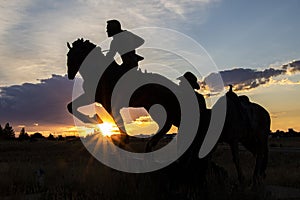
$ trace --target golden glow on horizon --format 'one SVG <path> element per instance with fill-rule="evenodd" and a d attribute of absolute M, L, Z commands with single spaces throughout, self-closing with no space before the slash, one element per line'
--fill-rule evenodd
<path fill-rule="evenodd" d="M 108 122 L 104 122 L 100 124 L 97 124 L 97 126 L 99 129 L 102 135 L 105 136 L 109 137 L 114 134 L 118 134 L 120 133 L 118 128 L 115 124 Z"/>
<path fill-rule="evenodd" d="M 281 130 L 286 131 L 290 128 L 292 128 L 296 131 L 300 131 L 300 103 L 299 99 L 300 95 L 300 75 L 296 75 L 288 78 L 290 79 L 279 78 L 279 80 L 271 78 L 270 83 L 260 86 L 252 90 L 242 91 L 236 92 L 240 95 L 247 95 L 250 99 L 250 101 L 261 105 L 268 110 L 271 115 L 272 120 L 271 127 L 271 131 Z M 70 124 L 55 124 L 51 125 L 39 124 L 36 121 L 35 124 L 31 123 L 30 125 L 26 124 L 25 129 L 30 135 L 36 132 L 40 132 L 46 137 L 48 137 L 50 133 L 56 136 L 58 135 L 67 136 L 77 136 L 84 137 L 98 131 L 100 133 L 100 128 L 98 124 L 84 124 L 76 127 Z M 133 136 L 141 134 L 154 134 L 158 129 L 158 125 L 147 116 L 140 116 L 137 118 L 134 117 L 132 121 L 125 123 L 126 131 Z M 90 112 L 85 112 L 93 117 L 95 111 L 105 123 L 114 123 L 114 121 L 107 111 L 103 108 L 101 104 L 96 104 L 91 107 Z M 217 99 L 217 96 L 212 96 L 206 99 L 207 106 L 210 108 Z M 116 132 L 111 133 L 108 131 L 110 126 L 104 125 L 104 133 L 109 135 L 118 133 Z M 23 125 L 20 123 L 21 126 L 14 126 L 16 135 L 18 135 Z M 178 132 L 174 126 L 169 132 L 170 133 Z M 202 94 L 203 90 L 199 90 Z"/>
<path fill-rule="evenodd" d="M 250 98 L 250 101 L 257 103 L 261 105 L 268 110 L 271 115 L 271 131 L 281 130 L 286 131 L 290 128 L 292 128 L 297 131 L 300 131 L 300 127 L 299 123 L 300 117 L 299 113 L 300 111 L 300 103 L 299 99 L 300 95 L 300 86 L 297 81 L 293 81 L 294 83 L 289 82 L 291 81 L 284 80 L 276 83 L 278 84 L 271 84 L 262 86 L 264 87 L 259 87 L 255 90 L 250 91 L 245 94 Z"/>

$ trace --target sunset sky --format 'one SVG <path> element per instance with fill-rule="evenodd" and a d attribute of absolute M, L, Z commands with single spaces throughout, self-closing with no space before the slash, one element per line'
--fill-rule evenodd
<path fill-rule="evenodd" d="M 10 122 L 18 133 L 24 125 L 29 132 L 37 131 L 60 134 L 74 133 L 72 116 L 67 113 L 66 105 L 72 98 L 73 81 L 68 80 L 66 76 L 66 57 L 67 51 L 66 42 L 71 42 L 80 37 L 86 38 L 97 44 L 107 39 L 105 28 L 107 19 L 119 19 L 124 29 L 129 30 L 146 27 L 157 27 L 166 28 L 177 31 L 191 38 L 202 46 L 213 60 L 223 79 L 225 85 L 234 84 L 238 94 L 248 95 L 251 101 L 259 103 L 270 112 L 272 119 L 272 130 L 293 128 L 300 132 L 300 61 L 300 39 L 299 35 L 300 31 L 300 0 L 283 1 L 279 0 L 253 1 L 227 0 L 187 0 L 123 1 L 71 0 L 53 1 L 31 0 L 2 1 L 0 9 L 0 123 L 3 127 L 6 122 Z M 150 54 L 147 58 L 147 51 L 140 50 L 140 54 L 145 57 L 145 61 L 139 63 L 148 71 L 156 71 L 148 67 L 155 55 Z M 185 71 L 185 67 L 178 62 L 168 67 L 176 69 L 179 74 Z M 213 77 L 213 73 L 204 73 L 198 77 L 199 82 L 208 80 Z M 183 43 L 171 42 L 177 49 L 181 49 Z M 159 39 L 165 42 L 177 40 L 171 37 Z M 169 73 L 169 68 L 160 68 L 161 73 Z M 165 61 L 169 56 L 165 53 L 160 59 Z M 178 74 L 168 77 L 175 81 Z"/>

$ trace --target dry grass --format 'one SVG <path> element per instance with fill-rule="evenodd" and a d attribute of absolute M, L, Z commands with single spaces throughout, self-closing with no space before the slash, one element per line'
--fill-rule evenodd
<path fill-rule="evenodd" d="M 288 137 L 284 138 L 270 138 L 269 141 L 269 146 L 274 147 L 291 147 L 300 148 L 300 137 Z"/>
<path fill-rule="evenodd" d="M 234 166 L 232 162 L 230 151 L 225 147 L 218 148 L 213 157 L 214 162 L 219 166 L 217 171 L 210 169 L 207 174 L 207 178 L 208 182 L 206 188 L 197 183 L 189 184 L 188 181 L 177 183 L 177 178 L 180 173 L 185 177 L 185 172 L 181 171 L 176 171 L 169 173 L 165 170 L 159 172 L 144 174 L 131 174 L 119 172 L 109 168 L 103 165 L 93 158 L 85 149 L 80 141 L 44 141 L 28 142 L 9 141 L 0 143 L 0 199 L 132 199 L 201 199 L 205 198 L 212 199 L 238 199 L 242 197 L 245 199 L 272 199 L 268 194 L 254 193 L 248 189 L 242 189 L 237 186 L 237 178 Z M 266 184 L 273 185 L 290 186 L 300 188 L 300 153 L 285 153 L 271 152 L 269 166 L 267 172 Z M 250 153 L 242 151 L 241 156 L 244 171 L 248 178 L 250 184 L 253 169 L 254 159 Z M 40 176 L 36 173 L 40 169 L 44 170 L 44 174 Z M 196 176 L 190 178 L 195 180 Z"/>
<path fill-rule="evenodd" d="M 267 171 L 267 177 L 265 181 L 266 185 L 277 185 L 298 188 L 300 189 L 300 152 L 274 152 L 270 150 L 269 155 L 269 159 Z M 224 145 L 220 145 L 217 150 L 214 154 L 213 159 L 217 164 L 225 168 L 231 178 L 237 180 L 237 174 L 234 166 L 232 160 L 231 152 L 228 146 Z M 251 182 L 251 178 L 254 170 L 255 159 L 253 155 L 247 151 L 241 149 L 240 154 L 241 163 L 243 171 L 248 178 L 248 182 Z M 286 147 L 296 148 L 300 147 L 300 138 L 287 138 L 275 139 L 271 138 L 269 142 L 269 146 L 280 145 Z"/>

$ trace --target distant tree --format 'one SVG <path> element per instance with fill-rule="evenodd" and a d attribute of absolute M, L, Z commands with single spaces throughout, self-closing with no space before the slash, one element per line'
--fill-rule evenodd
<path fill-rule="evenodd" d="M 280 136 L 280 130 L 275 130 L 277 131 L 273 133 L 272 136 L 274 138 L 279 138 Z"/>
<path fill-rule="evenodd" d="M 23 127 L 20 132 L 19 139 L 22 140 L 28 140 L 30 138 L 26 131 L 25 132 L 25 128 Z"/>
<path fill-rule="evenodd" d="M 54 136 L 52 134 L 48 134 L 50 135 L 46 138 L 49 140 L 55 140 Z"/>
<path fill-rule="evenodd" d="M 9 123 L 6 123 L 4 130 L 3 128 L 3 133 L 4 139 L 14 139 L 15 137 L 15 132 L 12 127 L 12 126 L 9 125 Z"/>
<path fill-rule="evenodd" d="M 3 129 L 1 125 L 0 126 L 0 140 L 3 139 L 4 139 Z"/>
<path fill-rule="evenodd" d="M 291 137 L 296 136 L 296 131 L 293 130 L 293 128 L 289 128 L 288 131 L 288 135 Z"/>
<path fill-rule="evenodd" d="M 35 139 L 41 139 L 45 137 L 41 134 L 42 133 L 37 132 L 35 133 L 34 134 L 30 136 L 30 138 Z"/>
<path fill-rule="evenodd" d="M 59 141 L 62 141 L 66 139 L 61 135 L 59 135 L 58 138 Z"/>

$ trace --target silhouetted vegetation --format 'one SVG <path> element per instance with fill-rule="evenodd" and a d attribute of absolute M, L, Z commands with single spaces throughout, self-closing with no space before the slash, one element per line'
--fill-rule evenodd
<path fill-rule="evenodd" d="M 41 133 L 37 132 L 30 136 L 31 139 L 44 139 L 45 138 Z"/>
<path fill-rule="evenodd" d="M 201 199 L 233 199 L 260 199 L 273 200 L 272 196 L 264 191 L 262 193 L 240 188 L 237 184 L 236 172 L 231 161 L 231 154 L 228 147 L 221 144 L 213 155 L 212 162 L 206 174 L 207 183 L 205 187 L 196 178 L 194 184 L 189 184 L 189 178 L 184 182 L 178 179 L 177 175 L 184 177 L 187 172 L 177 171 L 174 167 L 174 174 L 170 168 L 160 172 L 149 174 L 129 174 L 120 172 L 110 169 L 93 159 L 83 147 L 78 137 L 71 136 L 67 137 L 60 136 L 56 138 L 52 133 L 44 139 L 36 139 L 35 143 L 19 142 L 11 140 L 7 142 L 3 141 L 0 146 L 0 158 L 6 162 L 0 162 L 0 199 L 3 197 L 21 197 L 28 198 L 35 195 L 42 199 L 89 199 L 156 199 L 197 199 L 198 196 Z M 300 187 L 298 179 L 299 175 L 297 169 L 299 165 L 299 154 L 292 152 L 287 153 L 275 152 L 270 152 L 270 164 L 267 171 L 266 185 L 278 185 L 285 186 Z M 245 151 L 241 151 L 241 162 L 248 178 L 252 172 L 254 160 L 250 153 Z M 273 143 L 278 142 L 285 141 L 289 144 L 295 141 L 300 142 L 300 140 L 295 138 L 269 138 Z M 19 138 L 27 137 L 25 128 L 22 127 Z M 30 137 L 43 138 L 41 133 L 35 133 Z M 190 171 L 190 174 L 200 176 L 197 172 L 198 168 Z M 293 129 L 290 128 L 288 136 L 294 134 Z M 7 125 L 7 130 L 13 130 L 11 126 Z M 4 128 L 0 127 L 1 136 Z M 246 183 L 251 183 L 249 178 Z M 283 146 L 289 146 L 284 143 Z"/>
<path fill-rule="evenodd" d="M 289 128 L 287 132 L 281 130 L 277 130 L 274 132 L 270 132 L 270 136 L 274 138 L 290 137 L 300 137 L 300 132 L 296 132 L 294 129 L 290 128 Z"/>
<path fill-rule="evenodd" d="M 48 134 L 50 135 L 46 138 L 49 140 L 54 141 L 55 139 L 53 135 L 52 134 Z"/>
<path fill-rule="evenodd" d="M 219 145 L 213 156 L 213 161 L 206 175 L 207 181 L 206 186 L 200 185 L 196 178 L 192 178 L 195 182 L 190 185 L 188 179 L 184 182 L 177 183 L 179 176 L 182 177 L 187 172 L 166 170 L 154 173 L 138 174 L 123 173 L 109 168 L 102 164 L 92 157 L 79 140 L 74 142 L 59 141 L 40 140 L 34 143 L 24 142 L 2 142 L 0 146 L 0 156 L 2 161 L 0 164 L 0 199 L 119 199 L 141 199 L 145 200 L 150 199 L 182 199 L 186 200 L 197 199 L 217 200 L 234 199 L 256 199 L 273 200 L 272 195 L 263 190 L 258 192 L 250 190 L 250 188 L 242 188 L 237 185 L 236 171 L 232 162 L 230 149 L 225 145 Z M 300 188 L 298 177 L 300 172 L 297 170 L 300 163 L 299 153 L 292 153 L 270 152 L 270 164 L 267 171 L 266 186 L 271 185 L 277 185 L 298 188 Z M 241 161 L 247 177 L 251 176 L 255 159 L 248 151 L 241 151 Z M 197 174 L 197 168 L 195 172 L 191 171 L 192 176 Z M 292 141 L 289 137 L 284 139 Z M 249 177 L 247 183 L 251 182 Z"/>
<path fill-rule="evenodd" d="M 0 139 L 3 139 L 3 129 L 1 125 L 0 126 Z"/>
<path fill-rule="evenodd" d="M 57 138 L 58 141 L 62 141 L 66 139 L 61 135 L 60 134 Z"/>
<path fill-rule="evenodd" d="M 35 141 L 39 139 L 46 139 L 52 141 L 57 141 L 72 140 L 76 140 L 80 138 L 76 136 L 65 136 L 65 137 L 61 135 L 56 136 L 50 133 L 48 137 L 43 136 L 43 134 L 39 132 L 37 132 L 33 134 L 28 134 L 25 128 L 26 127 L 22 127 L 20 131 L 19 136 L 16 137 L 15 132 L 12 126 L 8 123 L 7 122 L 4 128 L 0 125 L 0 140 L 13 140 L 18 139 L 18 141 L 25 141 L 29 140 L 31 141 Z"/>
<path fill-rule="evenodd" d="M 25 132 L 25 128 L 23 127 L 20 132 L 19 139 L 20 140 L 26 140 L 30 139 L 30 138 L 26 131 Z"/>
<path fill-rule="evenodd" d="M 274 132 L 270 131 L 269 136 L 273 138 L 279 138 L 296 137 L 300 137 L 300 132 L 295 131 L 293 128 L 290 128 L 286 131 L 281 130 L 277 130 Z M 0 140 L 11 140 L 15 139 L 15 132 L 12 126 L 8 123 L 7 122 L 4 128 L 0 125 Z M 23 127 L 20 132 L 18 139 L 21 141 L 27 140 L 31 138 L 34 139 L 44 139 L 45 137 L 41 134 L 43 133 L 35 133 L 31 135 L 29 135 L 26 131 L 24 127 Z M 45 139 L 53 141 L 59 140 L 60 141 L 74 139 L 79 137 L 73 136 L 69 136 L 63 137 L 62 135 L 54 136 L 53 134 L 49 134 L 49 136 Z M 171 139 L 177 134 L 169 134 L 164 137 Z"/>
<path fill-rule="evenodd" d="M 8 123 L 7 122 L 3 130 L 1 126 L 0 131 L 0 139 L 5 140 L 10 140 L 15 139 L 15 132 L 11 125 Z"/>

